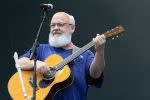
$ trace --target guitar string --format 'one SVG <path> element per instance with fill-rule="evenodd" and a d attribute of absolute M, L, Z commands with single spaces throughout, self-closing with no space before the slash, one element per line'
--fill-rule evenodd
<path fill-rule="evenodd" d="M 94 45 L 94 42 L 92 41 L 90 42 L 86 45 L 84 46 L 80 49 L 71 55 L 66 58 L 61 62 L 55 66 L 56 70 L 60 70 L 61 69 L 67 64 L 74 59 L 84 52 L 90 48 Z"/>

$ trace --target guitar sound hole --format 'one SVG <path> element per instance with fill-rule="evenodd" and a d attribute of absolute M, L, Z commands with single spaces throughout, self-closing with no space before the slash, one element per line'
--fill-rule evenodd
<path fill-rule="evenodd" d="M 53 82 L 54 78 L 50 80 L 46 80 L 42 79 L 39 83 L 40 88 L 46 88 L 47 87 Z"/>
<path fill-rule="evenodd" d="M 50 80 L 54 78 L 56 73 L 56 69 L 54 68 L 50 68 L 48 73 L 44 74 L 43 75 L 44 80 Z"/>

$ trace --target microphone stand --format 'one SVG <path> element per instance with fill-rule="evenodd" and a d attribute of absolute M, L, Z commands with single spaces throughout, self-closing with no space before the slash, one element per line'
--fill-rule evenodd
<path fill-rule="evenodd" d="M 30 51 L 30 60 L 34 60 L 34 67 L 33 80 L 33 95 L 32 100 L 36 100 L 36 94 L 37 86 L 36 81 L 37 83 L 36 70 L 36 66 L 37 56 L 37 52 L 38 42 L 37 44 L 40 33 L 43 23 L 44 22 L 47 15 L 47 11 L 48 13 L 47 8 L 43 8 L 44 14 L 40 25 L 38 30 L 37 35 L 34 42 L 32 47 Z"/>

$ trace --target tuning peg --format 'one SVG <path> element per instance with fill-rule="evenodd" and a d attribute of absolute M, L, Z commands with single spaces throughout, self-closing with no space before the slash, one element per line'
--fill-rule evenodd
<path fill-rule="evenodd" d="M 117 38 L 120 36 L 116 35 L 116 39 Z"/>
<path fill-rule="evenodd" d="M 112 40 L 116 39 L 114 38 L 113 36 Z"/>

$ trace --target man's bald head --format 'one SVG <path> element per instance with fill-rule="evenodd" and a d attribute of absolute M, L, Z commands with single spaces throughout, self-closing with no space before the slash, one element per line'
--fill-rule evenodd
<path fill-rule="evenodd" d="M 73 16 L 67 13 L 63 12 L 58 12 L 54 14 L 52 18 L 51 23 L 56 23 L 52 21 L 62 21 L 70 24 L 75 25 L 75 20 Z"/>

